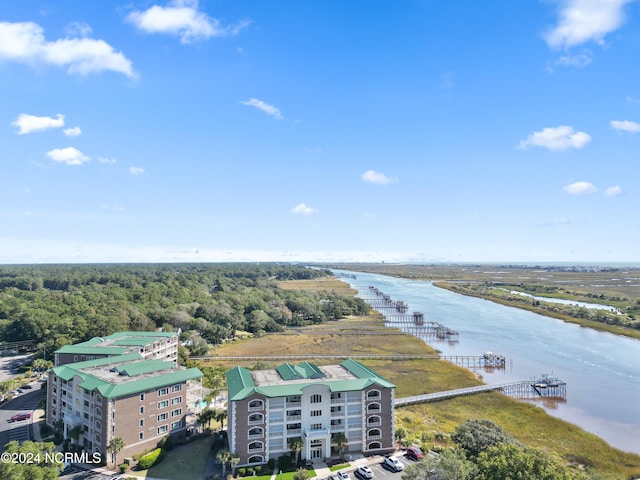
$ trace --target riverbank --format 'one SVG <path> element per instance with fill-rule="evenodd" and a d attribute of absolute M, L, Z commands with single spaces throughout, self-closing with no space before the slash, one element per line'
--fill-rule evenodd
<path fill-rule="evenodd" d="M 596 470 L 606 479 L 626 479 L 640 475 L 640 456 L 612 448 L 600 438 L 572 424 L 548 415 L 540 408 L 493 392 L 423 405 L 417 405 L 400 408 L 396 411 L 396 428 L 404 428 L 410 440 L 429 448 L 439 448 L 451 444 L 449 436 L 464 420 L 486 418 L 499 424 L 511 435 L 530 446 L 544 450 L 562 459 L 566 464 L 587 466 Z M 435 350 L 418 338 L 384 327 L 378 316 L 345 319 L 282 334 L 236 341 L 215 348 L 211 353 L 215 355 L 265 355 L 276 352 L 280 354 L 307 354 L 311 353 L 353 356 L 360 354 L 391 354 L 395 353 L 434 354 Z M 361 360 L 396 385 L 396 397 L 402 397 L 482 384 L 473 372 L 444 361 L 432 360 Z M 281 362 L 259 361 L 259 368 L 273 367 Z M 231 368 L 239 362 L 207 362 Z M 322 365 L 332 361 L 317 359 L 315 363 Z M 257 362 L 244 362 L 245 366 L 252 367 Z M 392 331 L 392 336 L 383 334 Z"/>
<path fill-rule="evenodd" d="M 613 325 L 599 321 L 576 317 L 563 312 L 558 306 L 543 303 L 545 302 L 533 302 L 525 297 L 519 298 L 506 292 L 504 296 L 494 293 L 496 289 L 487 289 L 483 286 L 481 290 L 475 285 L 444 282 L 432 282 L 434 286 L 448 290 L 458 294 L 480 298 L 508 306 L 525 310 L 561 320 L 565 322 L 577 324 L 583 327 L 606 332 L 631 338 L 640 339 L 640 330 L 630 328 L 617 325 Z"/>

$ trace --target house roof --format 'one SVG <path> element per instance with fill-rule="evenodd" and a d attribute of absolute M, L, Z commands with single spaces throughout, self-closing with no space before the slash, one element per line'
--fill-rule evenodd
<path fill-rule="evenodd" d="M 394 388 L 396 386 L 355 360 L 349 359 L 340 364 L 342 371 L 340 375 L 330 375 L 326 368 L 324 373 L 320 368 L 308 362 L 295 366 L 286 363 L 275 368 L 278 375 L 269 375 L 269 371 L 262 371 L 254 372 L 256 378 L 259 376 L 264 379 L 256 383 L 254 376 L 249 370 L 243 367 L 235 367 L 227 373 L 227 384 L 230 401 L 243 400 L 256 392 L 269 398 L 297 395 L 301 395 L 307 386 L 323 384 L 327 385 L 332 392 L 361 391 L 372 385 L 377 385 L 387 388 Z"/>

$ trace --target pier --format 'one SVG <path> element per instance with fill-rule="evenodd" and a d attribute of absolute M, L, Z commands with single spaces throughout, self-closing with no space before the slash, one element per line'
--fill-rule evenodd
<path fill-rule="evenodd" d="M 519 399 L 533 399 L 542 397 L 555 398 L 566 398 L 566 383 L 559 379 L 543 375 L 542 379 L 524 380 L 492 385 L 484 385 L 459 389 L 438 392 L 402 398 L 398 398 L 394 400 L 395 407 L 439 401 L 457 397 L 493 391 L 499 391 L 508 396 Z M 538 385 L 545 384 L 544 388 Z"/>

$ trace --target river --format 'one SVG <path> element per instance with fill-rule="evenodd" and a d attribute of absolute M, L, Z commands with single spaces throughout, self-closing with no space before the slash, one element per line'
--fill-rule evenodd
<path fill-rule="evenodd" d="M 436 341 L 425 339 L 432 346 L 446 355 L 481 355 L 486 351 L 506 356 L 507 369 L 480 372 L 484 381 L 491 384 L 537 377 L 544 373 L 552 374 L 567 382 L 566 401 L 535 401 L 551 415 L 570 422 L 601 437 L 611 445 L 621 450 L 640 454 L 640 341 L 582 327 L 538 314 L 473 297 L 464 296 L 433 286 L 430 282 L 400 279 L 382 275 L 334 270 L 336 274 L 355 275 L 356 279 L 345 276 L 340 279 L 358 289 L 360 297 L 370 297 L 369 286 L 375 286 L 395 300 L 402 300 L 409 304 L 409 314 L 414 311 L 424 312 L 424 321 L 435 321 L 461 333 L 456 341 Z"/>

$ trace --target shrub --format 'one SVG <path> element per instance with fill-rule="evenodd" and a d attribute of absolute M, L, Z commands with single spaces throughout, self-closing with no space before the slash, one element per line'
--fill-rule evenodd
<path fill-rule="evenodd" d="M 238 469 L 238 476 L 240 477 L 244 477 L 246 473 L 246 469 L 243 467 L 242 467 Z"/>
<path fill-rule="evenodd" d="M 122 463 L 124 464 L 120 464 L 119 467 L 120 473 L 123 474 L 125 473 L 129 466 L 127 463 Z"/>
<path fill-rule="evenodd" d="M 253 475 L 254 469 L 251 467 L 247 467 L 246 472 L 247 476 L 249 476 Z"/>
<path fill-rule="evenodd" d="M 255 470 L 256 475 L 260 475 L 262 468 L 263 467 L 259 465 L 254 467 L 254 472 Z"/>
<path fill-rule="evenodd" d="M 292 459 L 290 456 L 286 455 L 278 458 L 278 468 L 282 471 L 288 471 L 291 469 L 292 465 Z"/>
<path fill-rule="evenodd" d="M 272 459 L 269 459 L 267 464 L 269 469 L 272 470 L 274 469 L 275 465 L 275 459 L 271 458 Z"/>
<path fill-rule="evenodd" d="M 164 451 L 160 448 L 156 448 L 156 449 L 140 458 L 138 465 L 142 470 L 146 470 L 150 468 L 161 461 L 164 455 Z"/>
<path fill-rule="evenodd" d="M 171 435 L 167 435 L 161 439 L 157 444 L 157 448 L 160 448 L 167 452 L 173 449 L 174 447 L 174 440 L 172 436 Z"/>

